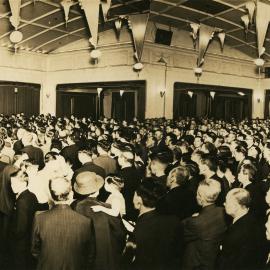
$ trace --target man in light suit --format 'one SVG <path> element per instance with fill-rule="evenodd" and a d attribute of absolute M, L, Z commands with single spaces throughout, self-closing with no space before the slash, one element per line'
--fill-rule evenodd
<path fill-rule="evenodd" d="M 81 270 L 90 269 L 94 259 L 94 247 L 95 245 L 92 226 L 92 220 L 81 215 L 72 210 L 69 205 L 72 197 L 71 186 L 70 181 L 64 178 L 57 178 L 50 181 L 49 187 L 55 206 L 48 211 L 35 216 L 32 241 L 32 255 L 37 258 L 38 261 L 37 270 L 57 270 L 64 269 Z"/>
<path fill-rule="evenodd" d="M 185 250 L 184 255 L 183 270 L 197 269 L 214 270 L 217 256 L 222 238 L 226 229 L 225 212 L 223 207 L 218 207 L 214 204 L 220 193 L 221 189 L 220 183 L 218 181 L 210 179 L 200 183 L 197 192 L 197 198 L 198 204 L 202 206 L 202 209 L 198 215 L 188 218 L 183 221 L 184 231 Z"/>

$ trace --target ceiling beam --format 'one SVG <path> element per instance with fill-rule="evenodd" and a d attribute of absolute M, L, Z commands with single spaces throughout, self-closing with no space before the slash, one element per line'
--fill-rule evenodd
<path fill-rule="evenodd" d="M 193 22 L 186 19 L 184 19 L 177 17 L 165 14 L 161 14 L 158 12 L 153 12 L 153 11 L 150 13 L 157 15 L 162 16 L 167 18 L 176 20 L 180 22 L 191 23 Z M 229 34 L 226 36 L 228 36 L 233 39 L 252 48 L 257 50 L 257 47 L 250 44 L 236 37 Z M 265 55 L 270 56 L 269 54 L 265 53 Z"/>
<path fill-rule="evenodd" d="M 44 34 L 52 30 L 57 31 L 64 34 L 70 34 L 73 32 L 64 31 L 60 29 L 56 29 L 59 27 L 65 24 L 66 23 L 60 23 L 52 27 L 49 27 L 46 29 L 37 33 L 36 34 L 31 36 L 26 39 L 22 40 L 18 45 L 20 45 L 39 36 Z M 68 22 L 76 21 L 76 20 L 80 19 L 80 16 L 74 18 L 69 20 Z M 84 37 L 80 35 L 79 35 L 75 35 L 82 38 Z M 32 24 L 38 26 L 42 27 L 38 24 Z"/>
<path fill-rule="evenodd" d="M 66 37 L 70 35 L 73 35 L 73 37 L 76 33 L 85 29 L 85 27 L 84 27 L 77 29 L 73 31 L 68 34 L 63 35 L 56 38 L 52 39 L 37 46 L 32 49 L 32 51 L 36 51 L 43 47 L 44 46 L 45 46 L 56 41 Z M 82 36 L 81 40 L 83 38 Z"/>

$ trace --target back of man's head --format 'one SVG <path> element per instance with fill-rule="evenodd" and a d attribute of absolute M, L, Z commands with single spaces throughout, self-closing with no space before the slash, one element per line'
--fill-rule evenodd
<path fill-rule="evenodd" d="M 71 184 L 69 180 L 65 178 L 55 178 L 49 181 L 49 188 L 52 198 L 55 202 L 66 202 L 70 199 L 70 195 L 72 188 L 71 189 Z"/>
<path fill-rule="evenodd" d="M 182 166 L 178 166 L 170 171 L 168 178 L 175 178 L 176 184 L 180 186 L 184 184 L 188 181 L 190 175 L 189 171 L 186 167 Z"/>
<path fill-rule="evenodd" d="M 140 184 L 141 185 L 137 188 L 136 193 L 139 197 L 141 197 L 143 205 L 148 208 L 154 208 L 156 205 L 158 201 L 166 192 L 164 186 L 159 183 L 152 178 L 147 178 Z"/>
<path fill-rule="evenodd" d="M 211 180 L 206 180 L 201 182 L 198 187 L 197 192 L 197 203 L 203 207 L 212 204 L 214 204 L 219 195 L 221 191 L 221 186 L 219 182 L 215 180 L 209 179 Z"/>

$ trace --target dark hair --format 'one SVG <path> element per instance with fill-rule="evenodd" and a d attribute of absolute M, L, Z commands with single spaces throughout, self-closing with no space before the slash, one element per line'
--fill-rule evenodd
<path fill-rule="evenodd" d="M 243 170 L 243 174 L 246 175 L 248 175 L 249 179 L 249 181 L 253 182 L 255 179 L 255 175 L 256 177 L 257 170 L 255 166 L 251 164 L 243 164 L 241 168 Z"/>
<path fill-rule="evenodd" d="M 58 158 L 56 157 L 60 155 L 59 154 L 53 151 L 51 151 L 47 153 L 46 154 L 44 158 L 44 159 L 46 163 L 52 160 L 56 160 Z"/>
<path fill-rule="evenodd" d="M 214 144 L 209 142 L 205 142 L 204 145 L 209 154 L 209 155 L 214 156 L 216 156 L 217 152 L 217 150 Z"/>
<path fill-rule="evenodd" d="M 170 171 L 170 175 L 174 175 L 175 179 L 176 177 L 176 182 L 178 185 L 182 185 L 186 183 L 188 180 L 190 175 L 189 171 L 186 167 L 182 166 L 180 166 L 175 168 Z"/>
<path fill-rule="evenodd" d="M 245 147 L 238 145 L 237 147 L 236 145 L 235 151 L 239 153 L 242 153 L 246 158 L 247 153 L 247 149 Z"/>
<path fill-rule="evenodd" d="M 152 178 L 145 178 L 145 179 L 136 190 L 137 195 L 142 198 L 143 204 L 145 207 L 154 208 L 161 197 L 165 195 L 166 191 L 163 185 L 162 185 Z"/>
<path fill-rule="evenodd" d="M 122 189 L 124 186 L 124 179 L 120 177 L 117 175 L 110 174 L 106 177 L 105 181 L 106 180 L 108 184 L 112 184 L 116 185 L 119 189 Z"/>
<path fill-rule="evenodd" d="M 217 166 L 214 158 L 208 155 L 204 155 L 203 157 L 202 155 L 201 163 L 206 165 L 210 170 L 216 172 L 217 168 Z"/>
<path fill-rule="evenodd" d="M 111 146 L 110 145 L 106 140 L 102 140 L 98 142 L 98 146 L 102 148 L 104 151 L 108 152 L 109 151 Z"/>
<path fill-rule="evenodd" d="M 58 139 L 52 139 L 51 144 L 50 150 L 51 149 L 53 149 L 54 148 L 60 151 L 62 150 L 62 142 Z"/>

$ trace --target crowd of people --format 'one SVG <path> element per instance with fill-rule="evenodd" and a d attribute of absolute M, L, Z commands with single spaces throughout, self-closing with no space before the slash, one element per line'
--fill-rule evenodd
<path fill-rule="evenodd" d="M 23 114 L 7 116 L 0 115 L 0 269 L 81 270 L 87 269 L 100 270 L 199 270 L 248 270 L 269 269 L 270 214 L 270 120 L 258 120 L 229 121 L 186 118 L 177 120 L 155 119 L 139 120 L 135 118 L 130 123 L 104 118 L 97 121 L 86 118 L 67 117 L 59 118 L 49 115 L 27 117 Z"/>

